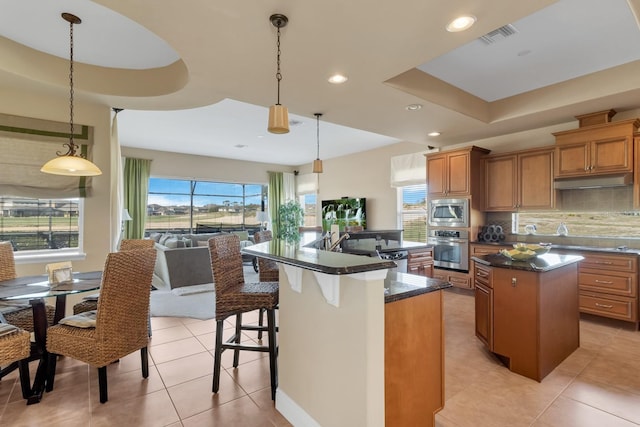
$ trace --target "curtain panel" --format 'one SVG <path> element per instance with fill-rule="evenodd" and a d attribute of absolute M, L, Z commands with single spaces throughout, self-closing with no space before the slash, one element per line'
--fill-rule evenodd
<path fill-rule="evenodd" d="M 281 204 L 284 203 L 284 181 L 282 172 L 268 172 L 269 179 L 268 190 L 268 199 L 269 215 L 271 219 L 271 226 L 272 234 L 275 238 L 279 236 L 280 222 L 278 212 Z"/>
<path fill-rule="evenodd" d="M 131 221 L 126 221 L 124 229 L 125 231 L 123 238 L 132 239 L 140 239 L 144 237 L 145 226 L 147 213 L 147 205 L 149 182 L 151 166 L 151 160 L 145 159 L 125 158 L 124 173 L 123 184 L 124 182 L 124 206 L 128 211 L 132 219 Z"/>
<path fill-rule="evenodd" d="M 67 148 L 62 145 L 69 142 L 69 124 L 65 123 L 4 114 L 0 114 L 0 179 L 0 194 L 9 196 L 35 198 L 63 198 L 86 197 L 90 195 L 92 177 L 75 177 L 46 174 L 40 171 L 41 167 L 60 152 L 65 153 Z M 88 160 L 92 159 L 91 153 L 93 144 L 93 127 L 75 124 L 74 129 L 74 143 L 80 146 L 80 151 Z"/>

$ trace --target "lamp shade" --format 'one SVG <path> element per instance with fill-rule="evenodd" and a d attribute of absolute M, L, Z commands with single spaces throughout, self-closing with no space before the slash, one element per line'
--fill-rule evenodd
<path fill-rule="evenodd" d="M 75 176 L 96 176 L 102 174 L 101 170 L 93 163 L 81 157 L 70 155 L 65 155 L 54 158 L 41 167 L 41 172 L 58 175 Z"/>
<path fill-rule="evenodd" d="M 322 160 L 318 159 L 317 159 L 313 161 L 313 173 L 323 173 L 323 169 Z"/>
<path fill-rule="evenodd" d="M 289 128 L 288 111 L 287 107 L 279 104 L 275 104 L 269 108 L 269 112 L 268 131 L 272 133 L 279 134 L 289 133 Z"/>
<path fill-rule="evenodd" d="M 269 216 L 267 212 L 265 211 L 258 211 L 256 214 L 256 220 L 260 223 L 268 222 L 269 218 Z"/>

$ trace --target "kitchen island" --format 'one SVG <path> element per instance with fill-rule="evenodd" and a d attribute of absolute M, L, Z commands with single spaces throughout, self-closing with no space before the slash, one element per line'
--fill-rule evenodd
<path fill-rule="evenodd" d="M 397 273 L 394 262 L 370 257 L 320 250 L 304 246 L 310 243 L 304 239 L 296 244 L 275 240 L 244 248 L 242 252 L 278 262 L 280 267 L 278 382 L 275 407 L 294 425 L 315 426 L 337 426 L 434 425 L 434 413 L 443 406 L 444 342 L 442 316 L 442 289 L 449 287 L 448 283 L 424 277 Z"/>
<path fill-rule="evenodd" d="M 568 356 L 579 347 L 578 268 L 581 256 L 548 253 L 526 261 L 516 261 L 499 254 L 473 256 L 476 315 L 476 336 L 514 372 L 535 380 L 540 381 Z"/>

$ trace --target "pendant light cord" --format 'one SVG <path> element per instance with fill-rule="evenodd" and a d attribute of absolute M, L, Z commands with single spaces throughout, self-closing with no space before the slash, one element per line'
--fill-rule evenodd
<path fill-rule="evenodd" d="M 316 113 L 317 123 L 317 158 L 319 161 L 319 122 L 321 114 L 320 113 Z"/>
<path fill-rule="evenodd" d="M 280 38 L 280 26 L 278 26 L 277 29 L 277 70 L 276 74 L 277 84 L 277 101 L 276 105 L 281 105 L 280 102 L 280 83 L 282 79 L 281 68 L 280 69 L 281 62 L 280 55 L 281 57 Z"/>
<path fill-rule="evenodd" d="M 70 90 L 70 130 L 69 155 L 76 155 L 76 150 L 74 142 L 74 91 L 73 70 L 74 72 L 73 49 L 74 44 L 73 41 L 73 22 L 70 22 L 70 70 L 69 74 Z"/>

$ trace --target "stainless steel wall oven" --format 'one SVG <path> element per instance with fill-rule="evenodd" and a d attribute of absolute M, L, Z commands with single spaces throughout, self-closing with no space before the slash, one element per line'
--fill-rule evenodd
<path fill-rule="evenodd" d="M 429 230 L 429 235 L 427 239 L 427 243 L 433 246 L 433 250 L 434 266 L 461 271 L 468 272 L 469 268 L 469 233 L 465 230 L 445 229 Z"/>

